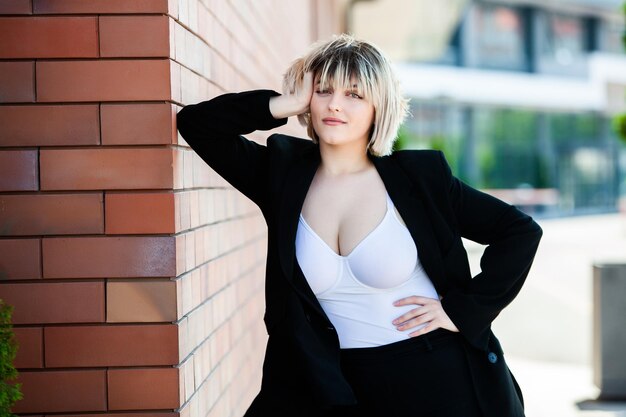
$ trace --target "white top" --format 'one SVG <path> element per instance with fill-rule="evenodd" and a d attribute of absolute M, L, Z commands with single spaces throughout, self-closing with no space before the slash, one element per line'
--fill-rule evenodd
<path fill-rule="evenodd" d="M 408 229 L 403 225 L 395 212 L 391 198 L 386 194 L 387 210 L 383 219 L 347 256 L 339 255 L 326 244 L 307 223 L 301 213 L 296 236 L 296 257 L 308 283 L 337 332 L 341 348 L 367 347 L 383 345 L 409 338 L 408 334 L 424 326 L 398 331 L 392 321 L 418 305 L 393 306 L 393 302 L 401 298 L 416 295 L 438 299 L 438 295 L 430 279 L 426 274 L 419 260 L 417 249 Z"/>

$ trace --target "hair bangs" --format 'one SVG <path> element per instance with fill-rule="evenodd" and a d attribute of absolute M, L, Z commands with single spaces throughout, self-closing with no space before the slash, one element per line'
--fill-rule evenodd
<path fill-rule="evenodd" d="M 324 89 L 333 88 L 342 88 L 350 91 L 354 91 L 365 99 L 371 102 L 374 97 L 373 86 L 376 84 L 372 78 L 371 66 L 366 61 L 362 55 L 358 54 L 354 48 L 349 48 L 349 50 L 339 54 L 331 54 L 327 57 L 321 57 L 319 67 L 310 67 L 314 73 L 319 74 L 318 83 L 320 88 Z"/>

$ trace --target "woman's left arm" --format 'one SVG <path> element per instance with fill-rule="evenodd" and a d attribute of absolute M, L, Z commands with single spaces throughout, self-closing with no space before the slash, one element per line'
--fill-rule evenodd
<path fill-rule="evenodd" d="M 443 154 L 439 152 L 440 160 L 451 207 L 462 236 L 487 246 L 480 262 L 481 272 L 472 279 L 466 289 L 454 288 L 444 295 L 441 301 L 443 309 L 462 334 L 477 348 L 487 348 L 491 322 L 497 317 L 501 310 L 509 304 L 519 292 L 529 272 L 543 232 L 541 228 L 533 219 L 516 208 L 492 196 L 472 188 L 453 176 Z"/>

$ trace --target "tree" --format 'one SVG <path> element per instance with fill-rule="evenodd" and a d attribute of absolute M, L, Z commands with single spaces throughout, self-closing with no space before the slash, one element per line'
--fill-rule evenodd
<path fill-rule="evenodd" d="M 622 114 L 615 117 L 614 122 L 615 129 L 622 141 L 626 142 L 626 114 Z M 626 29 L 622 35 L 622 40 L 625 50 L 626 48 Z M 623 8 L 624 15 L 626 16 L 626 3 L 624 3 Z"/>
<path fill-rule="evenodd" d="M 5 303 L 0 298 L 0 417 L 16 416 L 11 413 L 11 408 L 16 401 L 22 399 L 21 384 L 11 384 L 7 381 L 17 378 L 17 371 L 14 367 L 13 363 L 17 352 L 17 343 L 15 340 L 11 322 L 13 307 Z"/>

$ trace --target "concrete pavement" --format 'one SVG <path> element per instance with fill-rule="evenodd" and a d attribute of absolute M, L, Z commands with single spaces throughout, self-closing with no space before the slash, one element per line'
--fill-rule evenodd
<path fill-rule="evenodd" d="M 626 261 L 626 213 L 608 215 L 576 217 L 560 219 L 538 220 L 545 232 L 530 274 L 520 294 L 501 314 L 496 320 L 493 327 L 504 347 L 509 365 L 519 381 L 525 396 L 528 417 L 626 417 L 626 403 L 614 404 L 592 402 L 600 392 L 593 384 L 591 363 L 592 347 L 592 266 L 594 262 L 607 261 Z M 483 247 L 475 243 L 465 241 L 473 271 L 479 272 L 479 260 Z"/>

